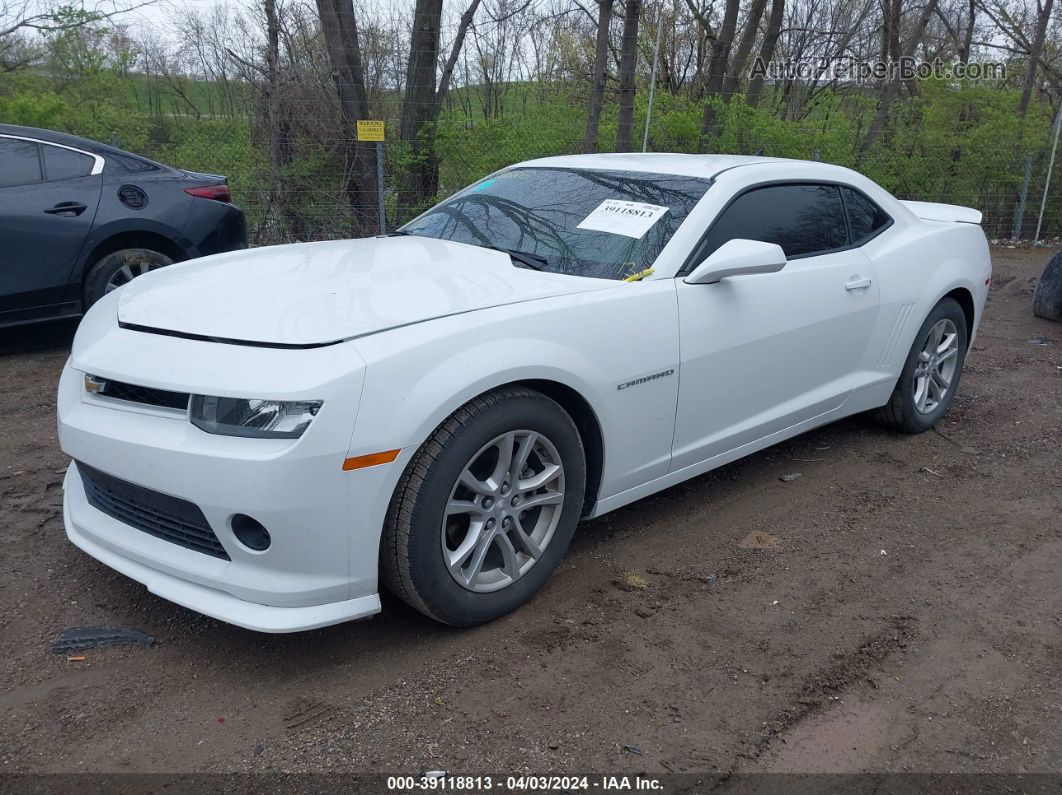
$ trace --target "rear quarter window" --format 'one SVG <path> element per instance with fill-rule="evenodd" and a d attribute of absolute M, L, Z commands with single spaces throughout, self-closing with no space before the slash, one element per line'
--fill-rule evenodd
<path fill-rule="evenodd" d="M 125 153 L 108 152 L 106 156 L 106 168 L 107 172 L 130 173 L 143 173 L 158 172 L 163 170 L 153 162 Z"/>
<path fill-rule="evenodd" d="M 852 244 L 857 246 L 871 239 L 892 223 L 892 218 L 879 206 L 861 193 L 850 187 L 842 187 L 841 192 L 848 217 Z"/>
<path fill-rule="evenodd" d="M 96 160 L 90 156 L 59 147 L 43 144 L 41 148 L 45 167 L 45 178 L 49 181 L 70 179 L 90 175 Z"/>

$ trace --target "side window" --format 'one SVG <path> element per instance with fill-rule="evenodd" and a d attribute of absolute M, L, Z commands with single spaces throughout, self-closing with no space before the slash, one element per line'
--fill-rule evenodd
<path fill-rule="evenodd" d="M 842 186 L 841 191 L 848 218 L 852 243 L 857 246 L 868 240 L 881 230 L 890 224 L 892 220 L 889 215 L 872 201 L 854 189 Z"/>
<path fill-rule="evenodd" d="M 40 182 L 42 178 L 40 158 L 38 152 L 38 144 L 34 142 L 7 138 L 0 138 L 0 188 L 25 185 Z"/>
<path fill-rule="evenodd" d="M 52 181 L 87 176 L 91 173 L 95 160 L 90 156 L 59 147 L 44 144 L 41 148 L 44 156 L 45 176 L 48 181 Z"/>
<path fill-rule="evenodd" d="M 843 206 L 837 185 L 796 184 L 767 186 L 753 189 L 741 195 L 728 206 L 713 224 L 698 256 L 701 261 L 730 239 L 749 239 L 780 244 L 788 258 L 828 252 L 848 245 L 848 233 Z"/>
<path fill-rule="evenodd" d="M 149 161 L 131 155 L 108 152 L 106 160 L 108 170 L 114 170 L 132 173 L 140 173 L 160 170 L 157 165 Z"/>

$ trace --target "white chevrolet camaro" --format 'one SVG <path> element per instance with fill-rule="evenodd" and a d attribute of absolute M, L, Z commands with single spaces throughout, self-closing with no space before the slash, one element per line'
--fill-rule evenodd
<path fill-rule="evenodd" d="M 493 174 L 429 210 L 390 236 L 255 249 L 199 259 L 149 273 L 100 300 L 83 319 L 58 390 L 61 447 L 73 460 L 65 482 L 65 529 L 73 544 L 164 598 L 235 625 L 268 632 L 306 630 L 378 613 L 380 584 L 431 618 L 454 625 L 476 625 L 512 611 L 537 592 L 563 556 L 580 518 L 599 515 L 840 417 L 871 410 L 902 432 L 924 432 L 941 418 L 952 399 L 986 300 L 992 265 L 976 209 L 898 200 L 858 172 L 827 164 L 756 157 L 651 154 L 556 157 L 523 163 Z"/>

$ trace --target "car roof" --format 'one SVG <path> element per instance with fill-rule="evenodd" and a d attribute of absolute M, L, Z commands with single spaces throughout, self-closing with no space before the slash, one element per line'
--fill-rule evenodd
<path fill-rule="evenodd" d="M 39 128 L 7 124 L 0 124 L 0 135 L 6 135 L 32 138 L 43 142 L 59 144 L 93 153 L 105 157 L 109 155 L 119 155 L 125 157 L 131 157 L 144 162 L 170 170 L 170 168 L 142 156 L 134 154 L 118 148 L 89 139 L 65 133 Z"/>
<path fill-rule="evenodd" d="M 542 158 L 518 163 L 514 167 L 541 167 L 615 170 L 711 178 L 722 172 L 739 166 L 787 162 L 807 162 L 809 166 L 822 164 L 811 161 L 796 161 L 787 159 L 758 156 L 711 154 L 643 153 L 608 153 L 559 156 Z"/>
<path fill-rule="evenodd" d="M 100 144 L 89 139 L 50 130 L 10 124 L 0 124 L 0 134 L 29 137 L 47 142 L 61 144 L 77 148 L 95 150 Z"/>

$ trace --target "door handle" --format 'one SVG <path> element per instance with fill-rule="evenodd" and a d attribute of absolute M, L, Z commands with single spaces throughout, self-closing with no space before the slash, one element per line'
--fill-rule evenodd
<path fill-rule="evenodd" d="M 872 283 L 871 278 L 857 278 L 847 282 L 845 285 L 845 290 L 852 291 L 870 287 Z"/>
<path fill-rule="evenodd" d="M 78 216 L 87 209 L 87 205 L 77 202 L 61 202 L 50 208 L 44 210 L 45 213 L 64 216 Z"/>

